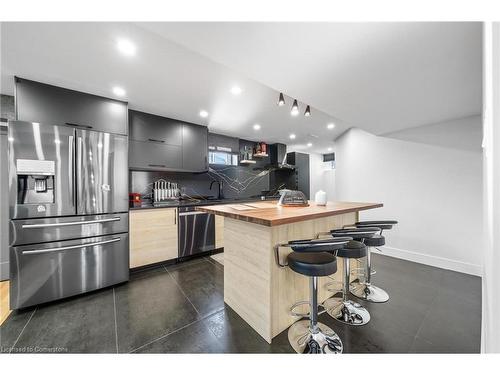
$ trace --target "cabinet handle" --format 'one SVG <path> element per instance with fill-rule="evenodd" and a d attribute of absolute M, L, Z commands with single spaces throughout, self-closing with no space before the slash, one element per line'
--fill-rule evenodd
<path fill-rule="evenodd" d="M 90 129 L 92 129 L 92 126 L 88 125 L 83 125 L 72 123 L 66 122 L 66 125 L 77 127 L 85 128 Z"/>
<path fill-rule="evenodd" d="M 166 167 L 165 165 L 153 164 L 148 164 L 148 166 L 153 167 L 157 167 L 166 168 Z"/>
<path fill-rule="evenodd" d="M 175 209 L 174 218 L 174 225 L 177 225 L 177 209 Z"/>
<path fill-rule="evenodd" d="M 160 140 L 154 139 L 149 138 L 148 141 L 161 143 L 165 143 L 165 142 L 164 140 Z"/>

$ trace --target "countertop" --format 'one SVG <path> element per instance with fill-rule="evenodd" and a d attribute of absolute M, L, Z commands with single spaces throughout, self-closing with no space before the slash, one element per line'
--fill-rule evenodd
<path fill-rule="evenodd" d="M 159 205 L 154 205 L 149 202 L 143 202 L 142 206 L 134 207 L 129 207 L 129 211 L 136 210 L 146 209 L 186 207 L 201 206 L 217 205 L 226 204 L 243 203 L 258 202 L 268 202 L 271 200 L 263 200 L 259 198 L 229 198 L 225 199 L 193 200 L 173 200 L 169 202 L 164 202 Z"/>
<path fill-rule="evenodd" d="M 379 203 L 343 202 L 328 202 L 326 206 L 318 206 L 313 201 L 309 201 L 310 206 L 304 207 L 284 207 L 278 206 L 276 201 L 260 201 L 246 203 L 240 202 L 236 202 L 228 204 L 223 204 L 200 206 L 196 207 L 196 210 L 262 225 L 267 226 L 273 226 L 303 221 L 347 213 L 382 207 L 384 205 Z"/>

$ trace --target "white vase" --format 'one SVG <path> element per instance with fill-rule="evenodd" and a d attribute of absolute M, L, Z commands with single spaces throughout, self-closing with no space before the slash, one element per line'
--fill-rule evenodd
<path fill-rule="evenodd" d="M 316 205 L 325 206 L 327 203 L 327 196 L 325 191 L 321 190 L 319 190 L 315 195 L 315 201 Z"/>

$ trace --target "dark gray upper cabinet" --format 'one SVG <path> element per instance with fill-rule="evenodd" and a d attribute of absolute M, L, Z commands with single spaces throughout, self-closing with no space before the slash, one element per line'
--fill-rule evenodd
<path fill-rule="evenodd" d="M 169 170 L 187 172 L 202 172 L 208 170 L 207 158 L 208 150 L 207 140 L 208 136 L 208 131 L 206 127 L 142 112 L 129 110 L 129 132 L 130 136 L 129 153 L 129 168 L 137 170 Z"/>
<path fill-rule="evenodd" d="M 136 170 L 170 170 L 177 171 L 182 170 L 182 147 L 180 146 L 139 141 L 131 140 L 129 142 L 129 168 Z"/>
<path fill-rule="evenodd" d="M 239 140 L 238 138 L 212 133 L 208 133 L 208 146 L 215 147 L 222 147 L 226 148 L 231 149 L 232 152 L 238 153 L 239 151 Z"/>
<path fill-rule="evenodd" d="M 183 122 L 176 120 L 155 115 L 132 110 L 129 111 L 130 135 L 130 139 L 141 141 L 145 141 L 182 146 L 182 134 Z"/>
<path fill-rule="evenodd" d="M 183 145 L 182 149 L 183 165 L 183 170 L 193 172 L 202 172 L 208 170 L 208 143 L 207 145 L 208 132 L 207 127 L 189 124 L 184 124 L 183 129 Z"/>
<path fill-rule="evenodd" d="M 128 135 L 128 106 L 126 102 L 120 101 L 37 82 L 16 77 L 16 116 L 18 120 L 61 125 L 71 125 L 99 131 Z"/>

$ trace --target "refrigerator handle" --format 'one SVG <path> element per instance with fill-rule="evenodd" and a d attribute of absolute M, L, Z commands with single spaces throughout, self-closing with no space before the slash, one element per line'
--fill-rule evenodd
<path fill-rule="evenodd" d="M 70 196 L 71 201 L 75 207 L 76 203 L 75 194 L 75 191 L 76 188 L 74 183 L 75 175 L 74 176 L 75 169 L 75 153 L 74 140 L 74 136 L 69 136 L 69 149 L 68 172 L 68 180 Z"/>
<path fill-rule="evenodd" d="M 83 140 L 81 136 L 77 135 L 76 150 L 76 164 L 75 168 L 76 200 L 76 211 L 78 214 L 80 203 L 83 197 L 80 195 L 82 191 L 82 160 L 83 154 L 82 156 L 83 146 Z M 78 130 L 77 133 L 78 135 Z"/>
<path fill-rule="evenodd" d="M 91 247 L 120 241 L 122 239 L 118 237 L 119 238 L 113 238 L 113 239 L 96 242 L 91 242 L 83 244 L 77 245 L 67 246 L 47 249 L 27 250 L 22 252 L 23 255 L 28 255 L 46 253 L 56 252 L 65 250 L 78 249 L 86 247 Z"/>
<path fill-rule="evenodd" d="M 83 225 L 99 223 L 104 223 L 108 222 L 121 221 L 120 217 L 112 217 L 114 218 L 102 219 L 90 220 L 82 221 L 68 222 L 54 223 L 32 224 L 26 224 L 22 225 L 22 229 L 29 229 L 38 228 L 53 227 L 68 226 L 79 225 Z"/>

